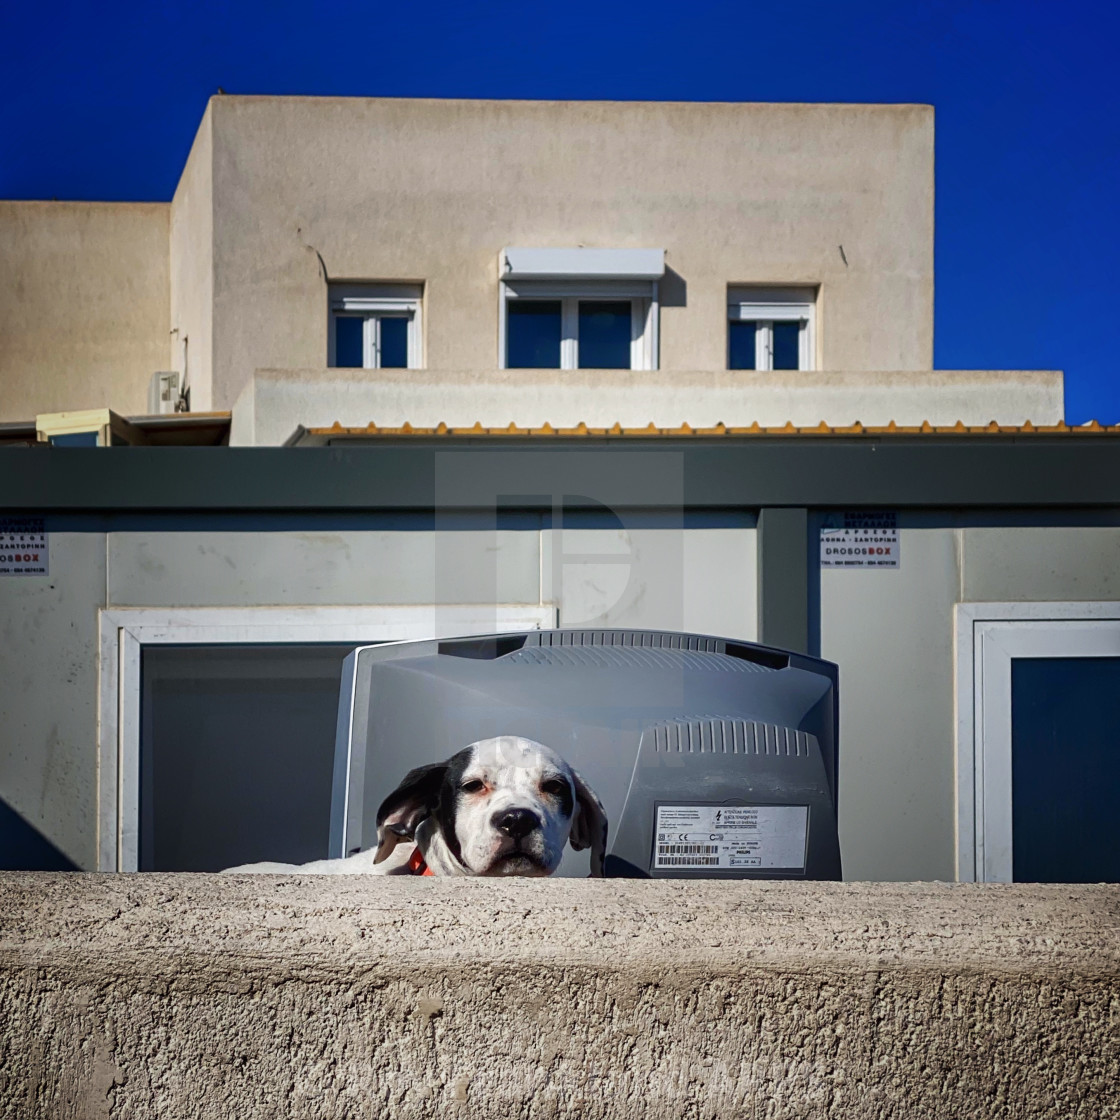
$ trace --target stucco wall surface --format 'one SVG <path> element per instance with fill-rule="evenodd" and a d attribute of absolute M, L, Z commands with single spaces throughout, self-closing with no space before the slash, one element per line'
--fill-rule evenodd
<path fill-rule="evenodd" d="M 898 424 L 985 425 L 993 421 L 1008 425 L 1057 423 L 1063 416 L 1063 374 L 1056 371 L 927 371 L 825 372 L 549 370 L 460 370 L 456 371 L 307 369 L 303 370 L 257 370 L 233 406 L 232 445 L 281 445 L 300 427 L 359 426 L 448 426 L 520 427 L 573 427 L 582 422 L 590 426 L 677 427 L 686 422 L 695 427 L 764 425 L 817 426 L 822 420 L 833 426 Z"/>
<path fill-rule="evenodd" d="M 213 302 L 214 290 L 212 113 L 206 110 L 169 209 L 170 317 L 168 369 L 180 370 L 190 391 L 191 411 L 206 411 L 212 407 Z"/>
<path fill-rule="evenodd" d="M 1117 1115 L 1120 887 L 1012 886 L 341 879 L 175 876 L 0 875 L 0 1112 L 21 1117 L 103 1117 L 632 1117 L 1104 1117 Z"/>
<path fill-rule="evenodd" d="M 0 421 L 29 420 L 44 412 L 109 407 L 122 414 L 146 413 L 148 383 L 153 372 L 168 368 L 169 296 L 169 206 L 165 203 L 112 203 L 0 201 Z"/>
<path fill-rule="evenodd" d="M 327 280 L 424 282 L 425 365 L 433 371 L 498 368 L 498 255 L 503 246 L 664 248 L 669 271 L 661 285 L 660 365 L 667 371 L 725 368 L 728 284 L 819 284 L 817 369 L 922 370 L 932 367 L 933 251 L 933 111 L 931 106 L 505 101 L 217 96 L 212 99 L 213 407 L 229 408 L 256 368 L 315 367 L 327 357 Z"/>

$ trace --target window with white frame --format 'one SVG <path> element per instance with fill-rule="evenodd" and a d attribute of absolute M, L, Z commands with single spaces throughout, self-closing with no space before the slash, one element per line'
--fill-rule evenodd
<path fill-rule="evenodd" d="M 728 368 L 734 370 L 811 370 L 815 364 L 815 290 L 808 288 L 780 288 L 730 287 L 728 294 Z"/>
<path fill-rule="evenodd" d="M 553 604 L 410 605 L 213 608 L 112 608 L 99 611 L 98 866 L 101 871 L 211 870 L 259 859 L 298 861 L 327 851 L 339 678 L 343 656 L 359 644 L 555 627 Z"/>
<path fill-rule="evenodd" d="M 993 882 L 1120 882 L 1120 851 L 1115 842 L 1115 807 L 1120 796 L 1120 758 L 1117 751 L 1113 700 L 1120 692 L 1120 602 L 965 602 L 956 606 L 957 792 L 957 878 Z"/>
<path fill-rule="evenodd" d="M 658 282 L 664 271 L 664 251 L 660 250 L 565 249 L 505 249 L 502 255 L 500 345 L 503 368 L 602 369 L 657 369 Z"/>
<path fill-rule="evenodd" d="M 377 369 L 400 368 L 416 369 L 422 367 L 421 344 L 421 322 L 422 290 L 420 284 L 332 284 L 329 289 L 330 311 L 328 365 L 333 368 L 360 368 Z"/>

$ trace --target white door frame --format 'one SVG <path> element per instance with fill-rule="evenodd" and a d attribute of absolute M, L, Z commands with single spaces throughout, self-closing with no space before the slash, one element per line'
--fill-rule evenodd
<path fill-rule="evenodd" d="M 956 791 L 957 878 L 961 881 L 1012 882 L 1011 661 L 1016 658 L 1120 656 L 1120 602 L 959 603 L 955 608 L 956 714 Z"/>
<path fill-rule="evenodd" d="M 99 686 L 97 763 L 98 785 L 98 870 L 108 872 L 137 870 L 138 861 L 141 652 L 143 646 L 159 644 L 235 644 L 353 642 L 355 646 L 378 641 L 411 640 L 555 627 L 557 610 L 553 604 L 475 605 L 420 605 L 205 608 L 109 608 L 99 610 Z"/>

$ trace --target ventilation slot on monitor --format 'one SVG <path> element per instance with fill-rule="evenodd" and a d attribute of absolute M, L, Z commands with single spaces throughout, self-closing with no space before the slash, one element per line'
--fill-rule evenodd
<path fill-rule="evenodd" d="M 525 645 L 526 634 L 511 634 L 440 641 L 438 647 L 438 654 L 443 655 L 480 660 L 493 660 L 518 651 Z"/>
<path fill-rule="evenodd" d="M 694 753 L 737 754 L 780 757 L 809 757 L 813 737 L 796 729 L 744 720 L 715 717 L 693 717 L 650 726 L 644 732 L 642 737 L 652 736 L 654 751 L 666 753 Z"/>
<path fill-rule="evenodd" d="M 728 656 L 770 669 L 777 670 L 789 667 L 789 655 L 775 650 L 738 643 L 726 642 L 722 651 Z"/>
<path fill-rule="evenodd" d="M 726 643 L 721 639 L 699 635 L 631 630 L 596 630 L 565 629 L 536 632 L 530 635 L 527 645 L 546 647 L 596 646 L 653 648 L 662 649 L 682 649 L 721 653 Z"/>
<path fill-rule="evenodd" d="M 555 646 L 534 648 L 527 645 L 507 659 L 510 664 L 530 666 L 546 666 L 571 668 L 634 669 L 642 670 L 659 669 L 680 672 L 708 672 L 728 674 L 763 673 L 770 671 L 762 666 L 713 653 L 687 649 L 608 646 Z"/>

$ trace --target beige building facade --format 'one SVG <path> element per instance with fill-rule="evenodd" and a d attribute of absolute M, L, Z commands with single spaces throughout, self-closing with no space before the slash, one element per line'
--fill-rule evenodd
<path fill-rule="evenodd" d="M 210 101 L 171 204 L 0 203 L 0 234 L 8 267 L 0 280 L 0 420 L 27 420 L 42 412 L 101 405 L 129 415 L 146 411 L 148 384 L 155 370 L 177 370 L 193 411 L 234 410 L 234 442 L 282 442 L 299 424 L 563 424 L 575 417 L 589 424 L 779 424 L 1056 422 L 1062 414 L 1060 373 L 965 372 L 933 376 L 934 113 L 929 106 L 471 101 L 216 96 Z M 627 376 L 573 357 L 524 372 L 506 334 L 515 295 L 578 306 L 634 303 L 634 356 Z M 383 321 L 385 295 L 410 317 L 407 371 L 369 355 L 340 375 L 335 312 Z M 760 324 L 756 369 L 736 368 L 734 331 Z M 793 366 L 777 357 L 780 334 L 765 316 L 801 330 Z M 527 252 L 543 270 L 521 285 L 510 250 Z M 634 250 L 660 262 L 634 278 Z"/>
<path fill-rule="evenodd" d="M 164 204 L 136 204 L 0 201 L 0 421 L 28 420 L 40 413 L 110 406 L 124 415 L 146 412 L 148 384 L 152 371 L 166 367 L 169 332 L 169 208 Z"/>

